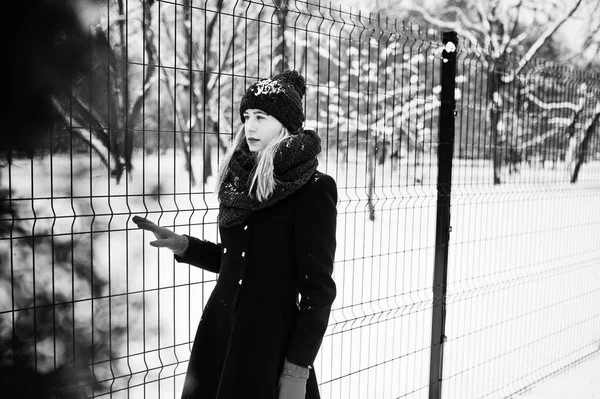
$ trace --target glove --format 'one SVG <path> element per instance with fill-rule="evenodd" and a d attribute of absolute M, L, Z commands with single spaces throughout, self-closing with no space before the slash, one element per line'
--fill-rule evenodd
<path fill-rule="evenodd" d="M 279 380 L 279 390 L 278 399 L 305 399 L 306 393 L 306 383 L 308 378 L 309 372 L 308 368 L 296 365 L 290 362 L 286 359 L 284 363 L 284 367 Z"/>
<path fill-rule="evenodd" d="M 157 239 L 157 240 L 150 242 L 150 245 L 156 247 L 165 247 L 176 253 L 182 253 L 187 247 L 188 241 L 187 237 L 175 233 L 167 228 L 161 227 L 146 219 L 135 215 L 132 220 L 139 228 L 152 232 Z"/>

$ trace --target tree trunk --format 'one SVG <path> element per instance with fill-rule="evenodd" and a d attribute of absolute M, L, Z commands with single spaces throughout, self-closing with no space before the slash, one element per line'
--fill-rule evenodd
<path fill-rule="evenodd" d="M 584 163 L 590 141 L 593 134 L 597 128 L 600 122 L 600 103 L 597 103 L 596 114 L 593 120 L 586 130 L 582 141 L 577 152 L 577 158 L 576 162 L 571 179 L 571 183 L 576 183 L 578 178 L 578 174 L 583 163 Z"/>
<path fill-rule="evenodd" d="M 277 6 L 276 17 L 278 25 L 277 40 L 279 40 L 274 52 L 274 57 L 277 61 L 275 65 L 273 65 L 274 71 L 282 71 L 289 68 L 289 54 L 285 38 L 286 22 L 286 18 L 288 11 L 288 7 L 290 0 L 274 0 L 275 5 Z"/>
<path fill-rule="evenodd" d="M 192 110 L 197 113 L 196 120 L 203 120 L 203 126 L 202 139 L 200 144 L 202 155 L 202 182 L 205 186 L 209 177 L 213 175 L 212 160 L 212 149 L 218 146 L 219 121 L 214 119 L 212 112 L 213 98 L 219 91 L 213 88 L 220 85 L 220 77 L 221 67 L 216 56 L 211 50 L 215 32 L 216 32 L 215 26 L 218 21 L 220 13 L 224 5 L 224 1 L 220 0 L 217 4 L 217 10 L 212 20 L 206 21 L 205 36 L 205 47 L 208 51 L 205 53 L 207 70 L 215 70 L 219 71 L 219 77 L 213 87 L 209 86 L 209 75 L 204 73 L 201 86 L 201 93 L 203 107 L 201 111 L 196 105 Z M 199 103 L 196 95 L 195 98 L 195 104 Z M 217 134 L 210 134 L 211 131 Z"/>
<path fill-rule="evenodd" d="M 156 62 L 157 50 L 155 44 L 154 30 L 151 29 L 153 16 L 152 9 L 153 2 L 144 2 L 143 6 L 144 12 L 144 16 L 142 20 L 142 27 L 144 35 L 144 48 L 147 59 L 147 64 L 143 79 L 143 87 L 141 92 L 133 102 L 129 112 L 128 123 L 125 140 L 125 146 L 123 156 L 126 168 L 128 171 L 132 169 L 132 161 L 134 146 L 134 140 L 135 134 L 133 126 L 137 126 L 142 119 L 142 112 L 143 104 L 152 85 L 153 79 L 156 73 Z"/>
<path fill-rule="evenodd" d="M 195 145 L 192 132 L 197 126 L 197 120 L 196 116 L 198 100 L 193 88 L 194 83 L 193 68 L 193 58 L 192 23 L 192 16 L 190 0 L 184 0 L 182 4 L 185 24 L 183 24 L 185 45 L 185 70 L 184 74 L 186 83 L 183 85 L 184 97 L 190 100 L 190 105 L 188 121 L 180 126 L 181 134 L 181 140 L 186 163 L 186 169 L 189 175 L 190 183 L 193 187 L 196 183 L 196 180 L 191 161 L 191 155 L 192 149 Z M 184 120 L 183 111 L 180 119 Z M 187 135 L 182 131 L 187 128 Z M 175 94 L 175 101 L 177 101 L 177 94 Z"/>
<path fill-rule="evenodd" d="M 499 125 L 502 119 L 502 95 L 500 87 L 501 83 L 500 72 L 494 71 L 489 74 L 489 82 L 488 99 L 490 106 L 490 137 L 492 149 L 493 175 L 493 182 L 495 185 L 501 183 L 502 158 L 502 133 L 499 128 Z"/>
<path fill-rule="evenodd" d="M 570 177 L 572 178 L 572 173 L 574 169 L 574 163 L 576 162 L 577 154 L 577 150 L 579 147 L 577 136 L 577 128 L 580 124 L 584 113 L 586 100 L 585 96 L 580 99 L 578 107 L 569 125 L 566 129 L 569 138 L 567 148 L 565 152 L 565 167 Z"/>
<path fill-rule="evenodd" d="M 367 154 L 367 163 L 368 185 L 368 199 L 369 217 L 371 221 L 375 221 L 375 214 L 373 200 L 374 188 L 375 184 L 374 167 L 375 161 L 377 157 L 377 144 L 375 140 L 373 144 L 368 144 L 366 150 Z"/>

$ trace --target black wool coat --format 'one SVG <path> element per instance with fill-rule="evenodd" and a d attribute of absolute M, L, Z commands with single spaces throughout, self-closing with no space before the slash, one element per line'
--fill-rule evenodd
<path fill-rule="evenodd" d="M 219 274 L 216 285 L 205 307 L 196 334 L 181 398 L 224 399 L 253 398 L 277 399 L 278 383 L 285 357 L 294 364 L 310 368 L 306 399 L 319 399 L 319 394 L 313 364 L 325 333 L 336 289 L 332 276 L 336 244 L 337 192 L 335 181 L 325 174 L 316 171 L 306 184 L 295 192 L 271 206 L 253 213 L 242 224 L 227 228 L 220 227 L 221 243 L 217 244 L 191 237 L 186 252 L 176 261 L 188 263 Z"/>

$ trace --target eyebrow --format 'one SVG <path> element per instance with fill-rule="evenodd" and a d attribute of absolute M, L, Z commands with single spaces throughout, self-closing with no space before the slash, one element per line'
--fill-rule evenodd
<path fill-rule="evenodd" d="M 261 110 L 258 110 L 253 113 L 256 114 L 267 115 L 267 113 Z M 249 112 L 247 111 L 245 111 L 243 115 L 249 115 Z"/>

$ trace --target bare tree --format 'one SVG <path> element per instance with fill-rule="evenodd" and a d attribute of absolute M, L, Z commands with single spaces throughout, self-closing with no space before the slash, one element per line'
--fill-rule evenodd
<path fill-rule="evenodd" d="M 501 184 L 501 172 L 506 138 L 504 113 L 510 108 L 505 105 L 507 101 L 514 103 L 521 88 L 518 77 L 522 70 L 529 65 L 535 56 L 566 21 L 573 17 L 576 11 L 584 4 L 584 0 L 576 0 L 555 18 L 557 10 L 561 9 L 558 2 L 550 2 L 540 5 L 537 1 L 520 0 L 513 4 L 508 5 L 499 0 L 488 1 L 478 0 L 462 0 L 451 6 L 444 8 L 444 14 L 437 16 L 416 3 L 411 1 L 408 7 L 420 15 L 428 23 L 443 29 L 454 30 L 465 39 L 468 47 L 484 49 L 479 54 L 483 55 L 480 60 L 488 71 L 488 112 L 490 135 L 493 150 L 494 184 Z M 541 31 L 527 28 L 525 24 L 535 24 L 535 18 L 546 17 L 547 22 Z"/>
<path fill-rule="evenodd" d="M 215 174 L 213 170 L 213 156 L 217 148 L 225 148 L 227 135 L 221 133 L 233 131 L 237 112 L 233 109 L 236 98 L 234 78 L 236 71 L 244 71 L 253 76 L 259 67 L 251 61 L 270 58 L 271 68 L 277 70 L 288 68 L 286 43 L 284 37 L 289 1 L 278 1 L 275 8 L 266 11 L 264 7 L 241 6 L 237 2 L 220 0 L 211 9 L 193 13 L 191 3 L 187 0 L 180 10 L 182 22 L 179 29 L 172 15 L 163 14 L 163 24 L 178 63 L 186 66 L 180 69 L 163 68 L 162 78 L 166 83 L 176 117 L 175 123 L 178 127 L 178 142 L 185 155 L 187 168 L 193 185 L 197 182 L 192 169 L 192 149 L 202 157 L 202 183 L 206 185 L 208 177 Z M 275 52 L 262 52 L 257 43 L 260 25 L 277 26 L 269 40 L 260 39 L 273 47 Z M 169 64 L 161 59 L 159 65 Z M 278 23 L 267 21 L 274 18 Z"/>
<path fill-rule="evenodd" d="M 352 21 L 337 20 L 338 15 L 333 14 L 321 28 L 329 34 L 306 44 L 310 54 L 318 59 L 319 72 L 315 71 L 320 80 L 317 93 L 314 125 L 325 130 L 348 132 L 335 138 L 335 147 L 346 162 L 351 148 L 357 148 L 365 153 L 366 163 L 368 207 L 371 221 L 375 218 L 374 205 L 376 198 L 375 186 L 378 172 L 377 166 L 392 161 L 392 165 L 399 165 L 401 156 L 414 163 L 406 169 L 411 172 L 413 180 L 408 184 L 421 184 L 420 171 L 435 124 L 439 101 L 436 89 L 439 84 L 437 75 L 428 78 L 437 60 L 435 54 L 442 49 L 431 45 L 433 39 L 428 34 L 394 20 L 383 18 L 378 14 L 368 14 L 364 16 L 360 13 L 351 15 Z"/>
<path fill-rule="evenodd" d="M 154 82 L 155 72 L 155 58 L 154 35 L 151 26 L 153 17 L 152 6 L 154 1 L 141 2 L 140 11 L 142 15 L 138 18 L 144 39 L 144 50 L 148 66 L 144 71 L 139 91 L 137 85 L 131 83 L 131 75 L 127 69 L 128 50 L 125 23 L 125 7 L 122 0 L 118 0 L 112 10 L 117 11 L 113 19 L 108 18 L 106 30 L 98 25 L 93 36 L 92 45 L 88 47 L 89 51 L 90 66 L 88 74 L 75 76 L 69 92 L 55 93 L 52 98 L 52 103 L 65 122 L 78 137 L 89 144 L 104 164 L 110 167 L 111 174 L 118 182 L 125 171 L 131 170 L 132 165 L 131 161 L 133 149 L 134 129 L 141 121 L 143 102 Z"/>
<path fill-rule="evenodd" d="M 589 144 L 593 135 L 600 131 L 600 98 L 594 98 L 590 100 L 596 105 L 590 108 L 593 111 L 592 116 L 584 120 L 579 129 L 573 132 L 569 141 L 569 149 L 567 153 L 567 157 L 571 161 L 566 163 L 569 168 L 571 179 L 571 183 L 577 182 L 581 167 L 585 160 L 588 153 Z M 579 118 L 573 118 L 576 120 Z"/>
<path fill-rule="evenodd" d="M 171 45 L 177 52 L 174 58 L 185 66 L 180 70 L 175 69 L 171 71 L 164 67 L 165 63 L 162 59 L 158 61 L 163 67 L 163 78 L 166 82 L 168 87 L 167 94 L 171 99 L 175 113 L 176 138 L 185 156 L 187 169 L 192 186 L 196 184 L 195 174 L 192 165 L 192 149 L 199 149 L 202 156 L 202 183 L 206 184 L 207 178 L 212 175 L 212 152 L 215 141 L 209 131 L 218 131 L 218 125 L 212 117 L 209 87 L 210 77 L 208 72 L 214 67 L 216 57 L 211 48 L 215 34 L 219 32 L 215 28 L 224 5 L 224 1 L 218 1 L 215 12 L 204 12 L 200 18 L 193 18 L 191 1 L 185 0 L 180 10 L 183 22 L 178 24 L 177 17 L 164 13 L 162 18 L 163 24 Z M 183 46 L 178 47 L 177 39 L 182 38 Z"/>
<path fill-rule="evenodd" d="M 228 117 L 228 111 L 233 116 L 235 70 L 246 69 L 249 74 L 256 74 L 257 67 L 249 59 L 272 56 L 271 52 L 261 53 L 257 45 L 258 21 L 265 22 L 266 15 L 260 16 L 261 9 L 239 6 L 237 2 L 222 0 L 201 13 L 188 1 L 174 13 L 166 9 L 160 15 L 161 28 L 153 20 L 153 1 L 141 1 L 138 7 L 130 5 L 126 19 L 123 0 L 115 0 L 108 9 L 105 26 L 97 25 L 89 58 L 93 64 L 89 75 L 76 77 L 67 94 L 53 97 L 53 104 L 66 123 L 77 136 L 89 145 L 103 163 L 110 167 L 111 173 L 118 181 L 124 172 L 130 170 L 134 143 L 133 129 L 146 122 L 141 120 L 143 105 L 152 103 L 153 99 L 173 107 L 172 114 L 157 106 L 156 114 L 161 115 L 164 122 L 173 118 L 178 146 L 183 150 L 192 185 L 197 183 L 192 166 L 192 153 L 201 154 L 202 180 L 203 185 L 213 173 L 213 157 L 217 146 L 224 145 L 222 132 L 232 132 L 235 118 Z M 169 40 L 161 42 L 162 48 L 159 55 L 156 43 L 156 31 L 162 28 L 161 35 Z M 157 68 L 167 90 L 157 91 Z M 143 72 L 128 70 L 132 58 L 142 67 Z M 280 45 L 283 41 L 278 37 L 284 32 L 278 29 L 272 41 Z M 142 46 L 135 40 L 137 26 L 142 32 Z M 280 18 L 285 18 L 283 2 L 282 8 L 273 14 Z M 143 48 L 144 54 L 134 54 L 132 48 Z M 171 68 L 170 64 L 184 67 Z"/>

